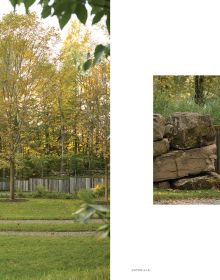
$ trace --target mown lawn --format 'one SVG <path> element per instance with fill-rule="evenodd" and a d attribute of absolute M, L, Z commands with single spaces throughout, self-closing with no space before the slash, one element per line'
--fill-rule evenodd
<path fill-rule="evenodd" d="M 16 223 L 18 224 L 0 224 L 0 231 L 22 231 L 33 232 L 33 231 L 37 232 L 41 231 L 48 232 L 63 232 L 67 231 L 71 232 L 82 231 L 93 231 L 98 229 L 101 225 L 102 224 L 84 224 L 80 223 L 66 224 L 59 224 L 61 225 L 53 224 L 22 224 Z"/>
<path fill-rule="evenodd" d="M 154 201 L 171 200 L 175 200 L 194 199 L 220 199 L 220 190 L 215 189 L 201 190 L 163 190 L 155 189 L 154 192 L 153 197 L 154 195 Z"/>
<path fill-rule="evenodd" d="M 95 237 L 30 237 L 0 236 L 0 279 L 5 280 L 26 280 L 30 279 L 53 280 L 100 280 L 109 280 L 109 239 L 99 239 Z"/>
<path fill-rule="evenodd" d="M 83 202 L 79 200 L 57 199 L 50 199 L 28 198 L 24 200 L 26 201 L 20 202 L 2 202 L 6 199 L 1 198 L 0 201 L 0 219 L 31 219 L 73 219 L 72 213 L 76 211 Z"/>
<path fill-rule="evenodd" d="M 65 224 L 22 224 L 16 223 L 18 224 L 0 224 L 0 231 L 16 231 L 35 232 L 71 232 L 84 231 L 82 232 L 90 231 L 94 231 L 98 229 L 101 225 L 102 224 L 85 224 L 81 223 Z"/>

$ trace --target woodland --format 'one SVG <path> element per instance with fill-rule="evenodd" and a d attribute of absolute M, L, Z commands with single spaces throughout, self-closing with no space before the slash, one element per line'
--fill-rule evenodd
<path fill-rule="evenodd" d="M 109 122 L 109 77 L 110 73 L 109 60 L 105 58 L 101 59 L 97 64 L 85 71 L 83 64 L 94 51 L 96 44 L 88 28 L 76 20 L 72 22 L 69 32 L 64 42 L 60 40 L 58 31 L 51 27 L 45 27 L 41 20 L 33 12 L 26 15 L 19 15 L 14 12 L 4 16 L 0 22 L 0 154 L 0 176 L 4 179 L 10 178 L 10 185 L 12 190 L 15 178 L 58 176 L 67 176 L 79 174 L 83 175 L 97 172 L 101 173 L 108 172 L 109 166 L 109 135 L 110 131 Z"/>
<path fill-rule="evenodd" d="M 178 112 L 195 112 L 207 114 L 211 116 L 213 123 L 217 125 L 220 124 L 220 113 L 219 109 L 220 105 L 220 76 L 198 75 L 174 75 L 160 76 L 158 75 L 153 77 L 153 107 L 154 113 L 159 113 L 165 116 L 169 116 L 171 113 Z"/>

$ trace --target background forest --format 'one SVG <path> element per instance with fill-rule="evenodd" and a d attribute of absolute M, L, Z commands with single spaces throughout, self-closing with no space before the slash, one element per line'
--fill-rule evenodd
<path fill-rule="evenodd" d="M 60 49 L 56 47 L 61 43 L 58 32 L 53 28 L 46 28 L 34 13 L 27 15 L 19 15 L 12 13 L 3 17 L 0 23 L 0 162 L 0 177 L 7 178 L 11 173 L 11 178 L 20 178 L 54 176 L 84 175 L 97 172 L 102 173 L 109 168 L 109 135 L 110 131 L 109 116 L 110 103 L 109 98 L 109 75 L 110 69 L 108 60 L 100 57 L 100 63 L 84 72 L 82 65 L 94 51 L 96 45 L 88 29 L 78 21 L 73 22 L 66 39 Z"/>
<path fill-rule="evenodd" d="M 173 76 L 154 76 L 153 81 L 153 101 L 154 101 L 153 105 L 154 113 L 159 113 L 165 116 L 167 116 L 174 112 L 198 112 L 210 115 L 212 119 L 214 124 L 220 124 L 220 76 L 198 76 L 194 75 L 178 76 Z"/>

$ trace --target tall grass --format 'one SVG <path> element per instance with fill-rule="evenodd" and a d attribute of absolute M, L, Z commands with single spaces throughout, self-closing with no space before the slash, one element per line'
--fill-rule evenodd
<path fill-rule="evenodd" d="M 166 117 L 170 115 L 175 112 L 196 112 L 210 115 L 210 116 L 212 120 L 213 124 L 220 124 L 220 99 L 215 98 L 217 99 L 207 100 L 205 104 L 206 105 L 201 106 L 197 105 L 192 98 L 184 99 L 174 99 L 176 100 L 169 99 L 165 99 L 157 95 L 158 96 L 154 97 L 154 102 L 153 107 L 154 113 L 158 113 L 161 114 Z"/>

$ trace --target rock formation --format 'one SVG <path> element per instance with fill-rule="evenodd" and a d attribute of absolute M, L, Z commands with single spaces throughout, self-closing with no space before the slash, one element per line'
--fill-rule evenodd
<path fill-rule="evenodd" d="M 220 179 L 210 174 L 210 172 L 215 171 L 216 148 L 215 139 L 215 130 L 212 124 L 209 116 L 196 113 L 187 113 L 173 113 L 166 121 L 163 116 L 156 114 L 153 119 L 154 123 L 154 181 L 158 187 L 171 185 L 172 188 L 187 189 L 195 189 L 202 185 L 206 188 L 210 188 L 211 185 L 220 186 Z"/>

